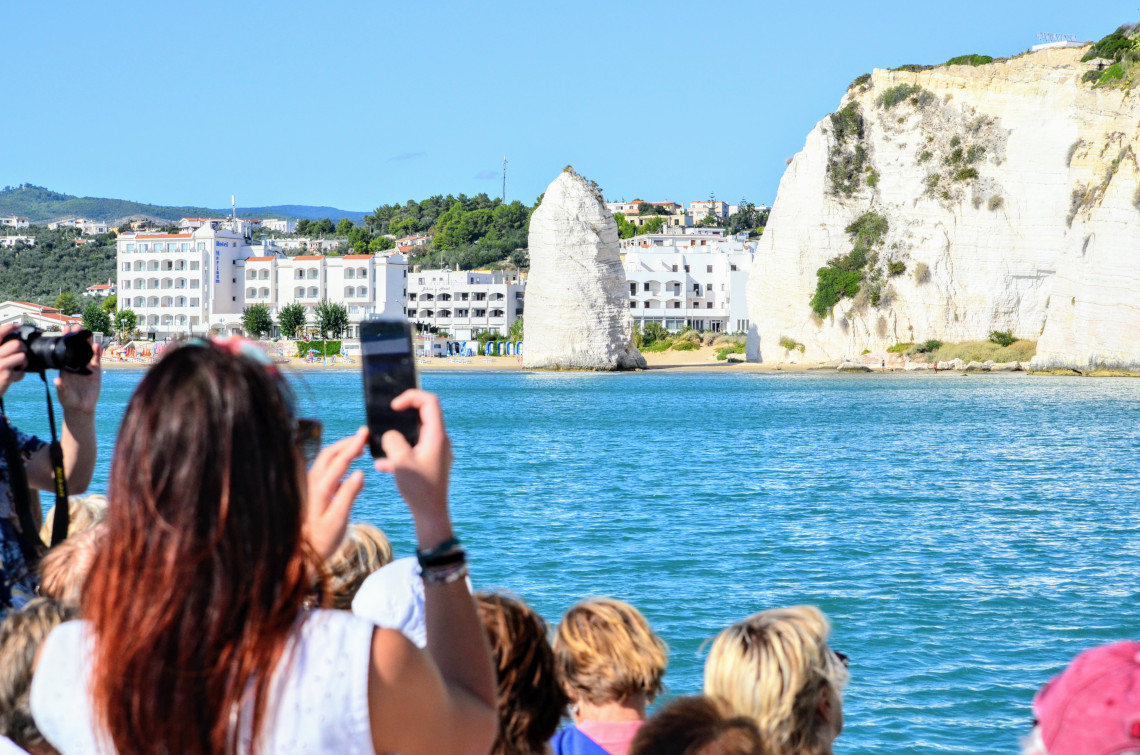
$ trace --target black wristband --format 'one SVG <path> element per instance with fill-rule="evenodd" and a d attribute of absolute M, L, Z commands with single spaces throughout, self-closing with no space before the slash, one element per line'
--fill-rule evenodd
<path fill-rule="evenodd" d="M 421 569 L 424 572 L 431 570 L 447 568 L 466 561 L 466 551 L 461 548 L 457 548 L 442 554 L 419 558 Z"/>
<path fill-rule="evenodd" d="M 428 568 L 428 566 L 439 563 L 436 560 L 457 551 L 462 552 L 460 540 L 453 536 L 436 546 L 425 551 L 417 549 L 416 554 L 421 568 Z"/>

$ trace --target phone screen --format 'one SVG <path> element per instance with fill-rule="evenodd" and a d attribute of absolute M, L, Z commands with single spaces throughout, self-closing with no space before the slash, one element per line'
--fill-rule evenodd
<path fill-rule="evenodd" d="M 395 411 L 391 409 L 391 400 L 406 390 L 418 387 L 413 352 L 411 330 L 407 321 L 396 319 L 374 319 L 361 322 L 361 345 L 365 399 L 372 457 L 376 458 L 385 456 L 379 440 L 386 431 L 396 429 L 414 446 L 418 441 L 420 422 L 417 410 Z"/>

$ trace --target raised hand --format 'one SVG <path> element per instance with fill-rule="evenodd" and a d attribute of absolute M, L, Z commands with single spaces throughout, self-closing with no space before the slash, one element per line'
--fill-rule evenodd
<path fill-rule="evenodd" d="M 364 485 L 364 472 L 357 471 L 344 478 L 352 462 L 361 455 L 368 438 L 367 428 L 362 428 L 353 435 L 329 445 L 319 453 L 308 473 L 308 495 L 305 514 L 304 535 L 310 545 L 322 559 L 326 560 L 334 554 L 344 538 L 353 504 Z"/>
<path fill-rule="evenodd" d="M 379 471 L 393 474 L 400 493 L 409 507 L 416 525 L 417 536 L 421 548 L 432 548 L 452 536 L 448 507 L 449 474 L 453 458 L 451 444 L 445 429 L 438 397 L 431 393 L 415 389 L 406 391 L 392 401 L 392 409 L 398 411 L 414 409 L 420 413 L 421 425 L 418 443 L 411 447 L 401 433 L 391 429 L 382 436 L 381 441 L 386 457 L 375 460 L 375 468 Z"/>
<path fill-rule="evenodd" d="M 4 394 L 10 385 L 22 379 L 25 374 L 23 370 L 26 365 L 27 359 L 22 345 L 17 339 L 0 344 L 0 397 Z M 0 341 L 19 327 L 18 323 L 0 327 Z"/>

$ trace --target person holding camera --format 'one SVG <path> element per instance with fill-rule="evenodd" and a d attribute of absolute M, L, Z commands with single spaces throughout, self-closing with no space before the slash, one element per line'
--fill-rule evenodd
<path fill-rule="evenodd" d="M 35 564 L 45 547 L 37 534 L 42 513 L 33 503 L 32 490 L 54 491 L 56 487 L 48 443 L 17 429 L 3 412 L 2 397 L 11 384 L 23 379 L 29 370 L 43 374 L 46 369 L 61 369 L 60 375 L 53 380 L 64 419 L 61 439 L 64 474 L 69 492 L 84 492 L 92 479 L 96 454 L 95 409 L 101 386 L 100 352 L 75 328 L 53 339 L 28 326 L 12 324 L 0 328 L 0 495 L 0 619 L 10 610 L 18 610 L 35 595 L 36 583 Z"/>

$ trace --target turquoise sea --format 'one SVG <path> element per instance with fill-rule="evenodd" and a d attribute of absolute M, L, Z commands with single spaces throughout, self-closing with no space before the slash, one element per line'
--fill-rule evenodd
<path fill-rule="evenodd" d="M 643 373 L 625 374 L 426 373 L 422 385 L 441 394 L 456 452 L 452 502 L 457 531 L 471 550 L 476 587 L 508 589 L 524 597 L 552 622 L 579 597 L 613 595 L 636 604 L 670 645 L 669 695 L 695 693 L 700 687 L 704 643 L 726 624 L 765 607 L 816 603 L 832 618 L 834 647 L 851 657 L 852 680 L 844 699 L 846 727 L 836 746 L 841 753 L 1013 753 L 1032 720 L 1030 701 L 1036 688 L 1089 645 L 1140 635 L 1140 482 L 1136 471 L 1140 434 L 1140 380 L 1043 378 L 1024 376 Z M 342 437 L 364 422 L 360 378 L 355 372 L 309 372 L 293 376 L 304 412 L 325 421 L 327 438 Z M 387 530 L 399 555 L 411 555 L 411 522 L 390 481 L 373 474 L 354 514 Z M 140 372 L 116 370 L 107 372 L 99 423 L 102 452 L 94 490 L 104 490 L 117 425 Z M 5 396 L 10 414 L 21 428 L 46 433 L 41 384 L 26 379 Z"/>

